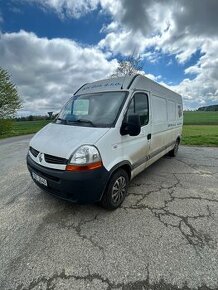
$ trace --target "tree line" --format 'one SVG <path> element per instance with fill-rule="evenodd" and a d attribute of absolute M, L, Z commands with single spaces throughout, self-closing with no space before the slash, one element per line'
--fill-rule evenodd
<path fill-rule="evenodd" d="M 46 120 L 51 120 L 56 119 L 54 118 L 58 115 L 57 114 L 53 114 L 53 113 L 52 111 L 52 115 L 32 115 L 17 117 L 14 118 L 14 120 L 18 122 L 23 121 L 31 121 Z"/>
<path fill-rule="evenodd" d="M 198 108 L 197 112 L 198 111 L 218 111 L 218 104 L 216 105 L 214 105 L 206 106 Z"/>

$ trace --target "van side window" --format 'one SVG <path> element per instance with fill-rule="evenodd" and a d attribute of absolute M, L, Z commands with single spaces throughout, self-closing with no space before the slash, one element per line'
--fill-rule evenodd
<path fill-rule="evenodd" d="M 148 98 L 147 94 L 141 93 L 136 93 L 133 98 L 129 106 L 127 113 L 127 119 L 129 115 L 134 114 L 134 113 L 139 115 L 140 116 L 141 126 L 148 124 L 149 118 L 149 111 L 148 102 Z"/>

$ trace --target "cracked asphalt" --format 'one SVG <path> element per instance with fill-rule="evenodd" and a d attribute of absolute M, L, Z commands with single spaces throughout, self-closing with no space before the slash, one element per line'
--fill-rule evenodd
<path fill-rule="evenodd" d="M 121 208 L 111 212 L 94 205 L 78 205 L 59 200 L 42 191 L 32 182 L 26 167 L 25 160 L 29 140 L 29 136 L 6 139 L 0 142 L 0 278 L 0 289 L 55 289 L 199 289 L 218 289 L 218 148 L 181 147 L 176 158 L 164 157 L 148 168 L 131 182 L 129 189 L 129 194 Z"/>

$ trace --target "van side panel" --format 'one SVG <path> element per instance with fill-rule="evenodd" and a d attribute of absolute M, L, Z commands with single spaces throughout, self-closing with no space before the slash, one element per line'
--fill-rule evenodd
<path fill-rule="evenodd" d="M 154 154 L 158 150 L 161 148 L 165 148 L 163 147 L 166 146 L 167 142 L 166 134 L 167 126 L 167 107 L 166 102 L 167 100 L 161 97 L 154 95 L 151 96 L 152 117 L 152 122 L 151 135 L 152 133 L 150 148 L 150 154 Z"/>
<path fill-rule="evenodd" d="M 181 138 L 182 128 L 182 104 L 177 95 L 174 100 L 172 97 L 168 98 L 167 96 L 161 95 L 157 95 L 153 94 L 151 97 L 152 113 L 152 135 L 150 149 L 150 156 L 154 158 L 156 154 L 157 155 L 162 151 L 166 150 L 169 151 L 174 147 L 175 142 L 178 137 Z"/>

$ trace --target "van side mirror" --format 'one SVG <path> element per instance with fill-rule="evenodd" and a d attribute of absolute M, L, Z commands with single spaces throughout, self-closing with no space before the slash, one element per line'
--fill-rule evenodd
<path fill-rule="evenodd" d="M 133 115 L 129 115 L 128 118 L 127 122 L 124 121 L 121 127 L 120 133 L 122 134 L 120 135 L 125 135 L 129 134 L 131 136 L 136 136 L 140 134 L 141 130 L 141 124 L 139 115 L 135 114 Z"/>

